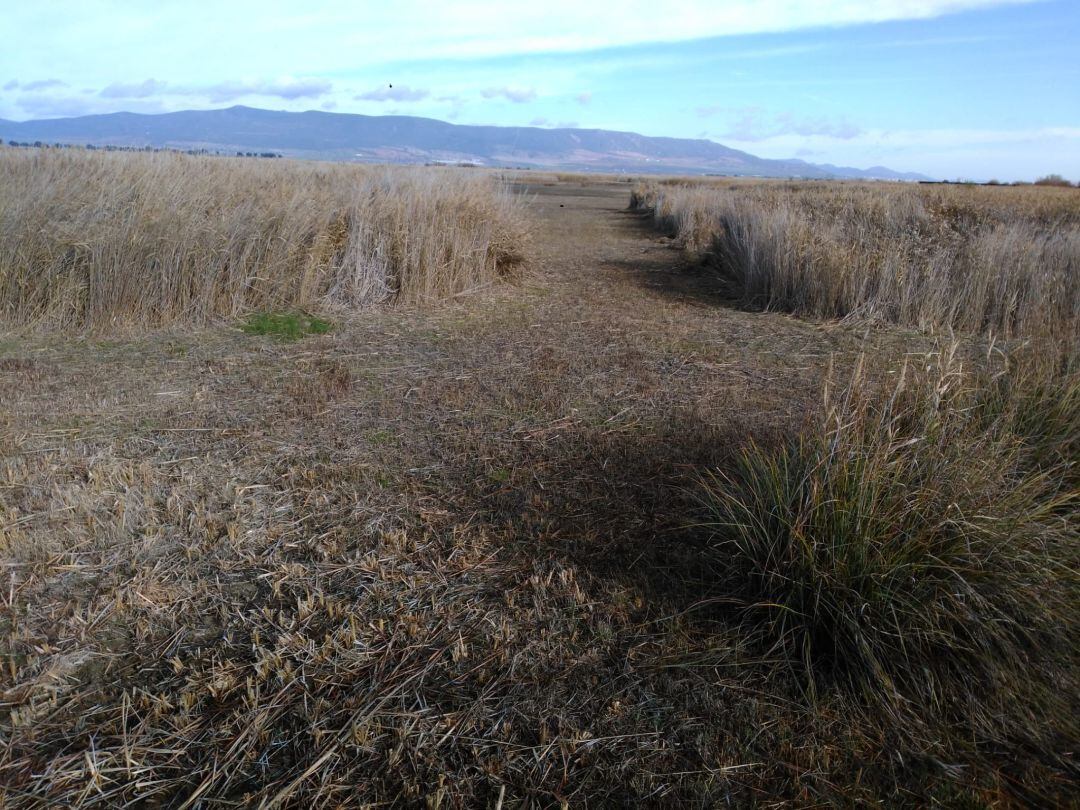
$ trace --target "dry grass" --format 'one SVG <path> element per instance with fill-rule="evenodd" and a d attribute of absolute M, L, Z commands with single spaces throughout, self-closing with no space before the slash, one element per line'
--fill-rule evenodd
<path fill-rule="evenodd" d="M 1049 188 L 916 187 L 884 184 L 745 182 L 732 183 L 657 184 L 636 190 L 631 206 L 651 211 L 657 226 L 680 238 L 690 251 L 704 256 L 747 305 L 793 312 L 817 318 L 851 318 L 886 321 L 933 331 L 947 329 L 1005 339 L 1035 339 L 1049 352 L 1072 354 L 1080 343 L 1080 194 L 1073 190 Z"/>
<path fill-rule="evenodd" d="M 443 298 L 492 282 L 522 261 L 527 236 L 519 202 L 490 177 L 450 170 L 367 169 L 348 166 L 236 160 L 165 154 L 107 154 L 68 150 L 0 150 L 0 316 L 6 323 L 94 329 L 172 324 L 200 324 L 258 310 L 353 309 L 392 300 L 419 302 Z"/>
<path fill-rule="evenodd" d="M 1036 364 L 1012 354 L 965 352 L 965 370 L 938 361 L 931 338 L 892 330 L 844 329 L 715 305 L 622 207 L 625 191 L 539 189 L 531 198 L 545 274 L 444 308 L 383 308 L 302 341 L 265 340 L 231 329 L 158 331 L 108 340 L 24 331 L 0 340 L 0 806 L 15 808 L 145 806 L 369 807 L 750 806 L 1055 806 L 1075 796 L 1075 570 L 1074 493 L 1080 396 L 1058 376 L 1030 379 Z M 764 495 L 763 510 L 793 528 L 818 531 L 819 553 L 800 569 L 791 531 L 737 541 L 716 518 L 716 499 L 753 508 L 754 483 L 781 458 L 810 469 L 778 479 L 812 508 Z M 924 582 L 907 580 L 890 525 L 943 556 L 910 555 L 929 572 Z M 821 380 L 846 376 L 864 352 L 868 375 L 822 414 Z M 851 576 L 859 547 L 829 542 L 826 520 L 866 542 L 868 577 Z M 813 591 L 824 611 L 776 612 Z M 913 372 L 901 386 L 879 384 L 906 361 Z M 1001 666 L 976 654 L 988 645 L 1001 655 Z M 1030 689 L 1011 674 L 1030 663 Z M 836 515 L 839 495 L 858 507 Z M 970 606 L 964 627 L 950 621 Z"/>
<path fill-rule="evenodd" d="M 744 447 L 735 462 L 704 474 L 700 490 L 707 549 L 702 562 L 714 576 L 714 598 L 737 612 L 746 632 L 814 692 L 841 683 L 852 698 L 851 711 L 917 748 L 958 746 L 965 737 L 980 751 L 1030 749 L 1065 774 L 1074 770 L 1069 740 L 1076 740 L 1076 627 L 1080 619 L 1080 445 L 1080 194 L 1060 188 L 1001 189 L 739 181 L 689 183 L 672 181 L 635 189 L 630 208 L 649 213 L 655 226 L 673 236 L 745 305 L 813 317 L 904 324 L 930 332 L 964 333 L 965 369 L 957 346 L 907 367 L 890 389 L 859 371 L 808 426 L 777 443 Z"/>
<path fill-rule="evenodd" d="M 1080 498 L 1072 452 L 1080 427 L 1075 401 L 1064 411 L 1059 391 L 1014 402 L 987 396 L 987 372 L 997 379 L 1017 374 L 1016 369 L 965 371 L 953 347 L 900 371 L 898 383 L 883 391 L 859 369 L 847 387 L 829 393 L 821 421 L 778 447 L 749 446 L 732 467 L 707 477 L 702 491 L 718 593 L 740 607 L 750 636 L 757 637 L 815 690 L 821 679 L 839 681 L 866 700 L 876 721 L 892 723 L 897 734 L 915 738 L 944 719 L 974 738 L 1006 748 L 1018 742 L 1052 754 L 1062 740 L 1077 738 L 1073 701 L 1079 690 L 1076 628 L 1080 623 Z M 1028 421 L 1032 407 L 1041 421 L 1035 427 Z M 1010 391 L 1028 391 L 1013 379 Z"/>

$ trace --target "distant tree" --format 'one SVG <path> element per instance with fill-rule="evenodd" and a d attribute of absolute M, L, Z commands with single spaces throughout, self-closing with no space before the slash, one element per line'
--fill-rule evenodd
<path fill-rule="evenodd" d="M 1050 174 L 1035 180 L 1035 185 L 1045 186 L 1070 187 L 1073 185 L 1060 174 Z"/>

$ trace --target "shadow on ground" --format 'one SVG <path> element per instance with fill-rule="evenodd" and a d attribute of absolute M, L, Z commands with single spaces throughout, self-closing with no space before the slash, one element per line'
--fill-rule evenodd
<path fill-rule="evenodd" d="M 751 439 L 760 444 L 779 443 L 797 427 L 793 425 L 708 424 L 687 413 L 671 413 L 661 422 L 642 425 L 579 425 L 547 435 L 526 435 L 493 453 L 491 445 L 476 442 L 453 448 L 453 473 L 461 481 L 469 481 L 445 506 L 457 525 L 484 526 L 519 554 L 560 559 L 600 579 L 621 583 L 640 592 L 645 600 L 663 614 L 692 611 L 701 619 L 718 618 L 716 558 L 708 553 L 707 532 L 701 528 L 702 510 L 697 498 L 701 473 L 724 468 Z M 452 489 L 444 482 L 437 487 L 444 494 Z"/>
<path fill-rule="evenodd" d="M 642 245 L 640 257 L 605 260 L 606 266 L 616 269 L 626 278 L 640 287 L 682 303 L 693 303 L 713 307 L 720 306 L 748 312 L 735 289 L 709 266 L 707 260 L 688 256 L 677 242 L 659 232 L 653 227 L 651 214 L 624 209 L 610 212 L 618 228 L 632 234 Z"/>

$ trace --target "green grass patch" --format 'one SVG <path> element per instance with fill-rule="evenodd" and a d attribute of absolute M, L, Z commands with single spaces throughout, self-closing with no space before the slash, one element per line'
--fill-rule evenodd
<path fill-rule="evenodd" d="M 368 439 L 371 444 L 378 446 L 390 444 L 394 441 L 396 435 L 393 431 L 385 429 L 376 429 L 368 433 Z"/>
<path fill-rule="evenodd" d="M 302 312 L 270 312 L 266 313 L 251 313 L 241 327 L 246 334 L 271 336 L 283 340 L 295 340 L 313 334 L 328 334 L 334 327 L 330 322 Z"/>

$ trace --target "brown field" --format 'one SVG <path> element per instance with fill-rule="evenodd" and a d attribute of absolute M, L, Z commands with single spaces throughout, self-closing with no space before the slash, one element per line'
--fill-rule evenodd
<path fill-rule="evenodd" d="M 179 807 L 1066 806 L 1077 796 L 1080 392 L 1076 366 L 1078 192 L 1055 188 L 979 190 L 753 182 L 661 185 L 634 193 L 623 180 L 518 176 L 512 187 L 478 170 L 377 170 L 232 159 L 0 153 L 0 807 Z M 257 316 L 301 310 L 333 327 L 292 341 L 259 332 Z M 738 247 L 770 261 L 734 266 L 728 252 Z M 363 279 L 352 296 L 337 294 L 342 279 Z M 1014 296 L 1009 307 L 993 305 L 992 287 Z"/>

